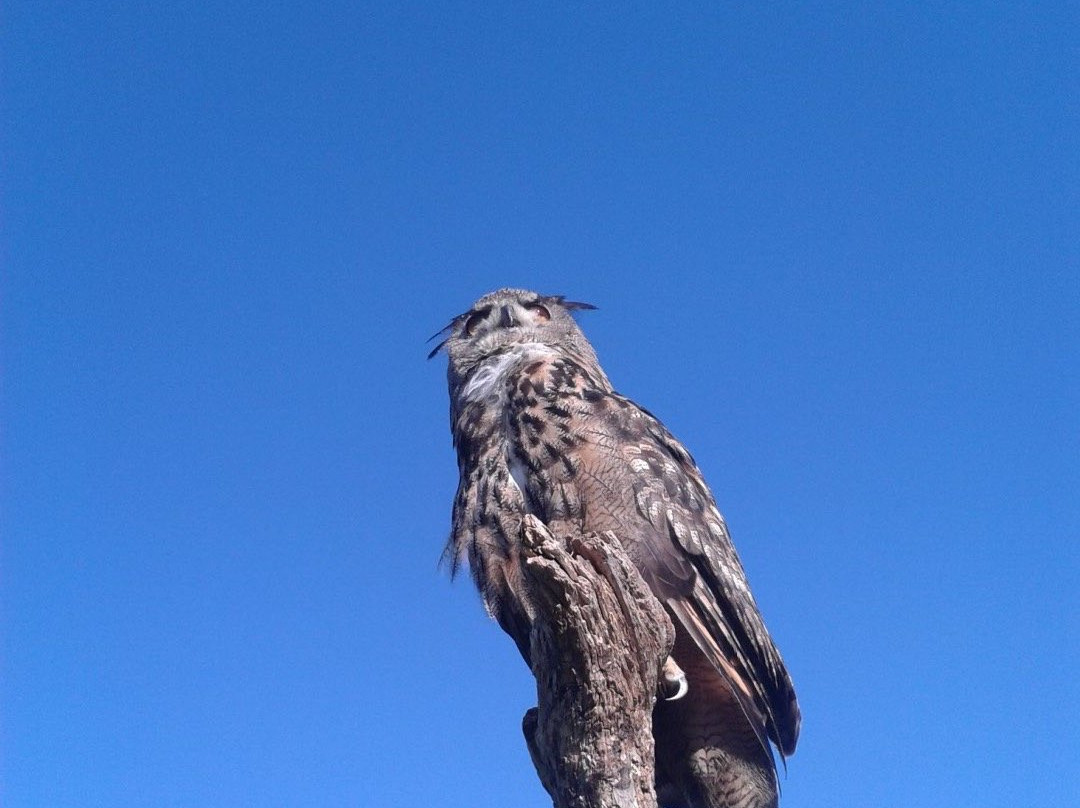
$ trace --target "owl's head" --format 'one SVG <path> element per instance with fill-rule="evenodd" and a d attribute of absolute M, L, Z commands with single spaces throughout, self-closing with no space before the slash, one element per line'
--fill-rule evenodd
<path fill-rule="evenodd" d="M 445 348 L 449 358 L 449 374 L 452 379 L 464 379 L 473 369 L 487 358 L 506 351 L 516 344 L 538 343 L 568 354 L 590 369 L 594 369 L 604 378 L 593 349 L 575 321 L 572 311 L 594 309 L 591 304 L 568 301 L 560 296 L 545 296 L 531 291 L 506 288 L 489 293 L 477 300 L 469 310 L 453 319 L 450 324 L 431 338 L 445 337 L 429 354 L 429 359 Z"/>

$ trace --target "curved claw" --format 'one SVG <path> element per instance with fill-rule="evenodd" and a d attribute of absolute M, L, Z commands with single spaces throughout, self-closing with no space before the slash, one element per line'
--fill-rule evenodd
<path fill-rule="evenodd" d="M 688 683 L 685 674 L 680 674 L 676 682 L 674 683 L 668 682 L 669 686 L 673 684 L 677 685 L 677 689 L 674 694 L 665 696 L 665 701 L 674 701 L 682 698 L 689 691 Z"/>
<path fill-rule="evenodd" d="M 669 655 L 664 664 L 662 670 L 662 692 L 664 701 L 675 701 L 685 696 L 689 688 L 686 675 Z"/>

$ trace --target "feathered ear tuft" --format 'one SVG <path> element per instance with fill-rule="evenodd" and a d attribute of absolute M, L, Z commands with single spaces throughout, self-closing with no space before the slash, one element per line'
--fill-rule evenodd
<path fill-rule="evenodd" d="M 437 338 L 446 334 L 452 329 L 456 322 L 456 319 L 429 337 L 424 343 L 428 343 Z M 426 358 L 429 360 L 439 353 L 440 351 L 445 345 L 449 338 L 446 338 L 439 342 L 431 351 Z"/>
<path fill-rule="evenodd" d="M 456 319 L 445 326 L 430 336 L 425 342 L 430 342 L 438 337 L 443 335 L 452 329 L 456 322 Z"/>
<path fill-rule="evenodd" d="M 431 350 L 427 356 L 428 361 L 429 360 L 439 353 L 443 348 L 448 340 L 442 340 Z"/>
<path fill-rule="evenodd" d="M 578 310 L 595 310 L 598 308 L 594 305 L 589 303 L 572 301 L 568 301 L 560 297 L 558 298 L 560 305 L 571 311 Z"/>

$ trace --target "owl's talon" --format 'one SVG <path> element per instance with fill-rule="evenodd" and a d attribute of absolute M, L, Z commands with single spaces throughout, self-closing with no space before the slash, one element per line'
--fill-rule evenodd
<path fill-rule="evenodd" d="M 689 689 L 687 679 L 685 674 L 673 659 L 669 656 L 664 663 L 661 676 L 662 682 L 661 688 L 664 701 L 675 701 L 685 696 Z"/>
<path fill-rule="evenodd" d="M 665 680 L 664 687 L 664 701 L 675 701 L 684 697 L 689 689 L 687 680 L 685 674 L 681 674 L 674 680 Z"/>

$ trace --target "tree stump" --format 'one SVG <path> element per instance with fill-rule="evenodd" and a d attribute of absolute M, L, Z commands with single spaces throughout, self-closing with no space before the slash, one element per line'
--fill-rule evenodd
<path fill-rule="evenodd" d="M 523 526 L 523 562 L 536 614 L 530 638 L 532 667 L 537 684 L 538 706 L 525 713 L 523 729 L 535 767 L 556 808 L 652 808 L 656 807 L 652 714 L 661 668 L 675 640 L 671 621 L 624 552 L 615 534 L 556 537 L 536 518 L 528 515 Z"/>

